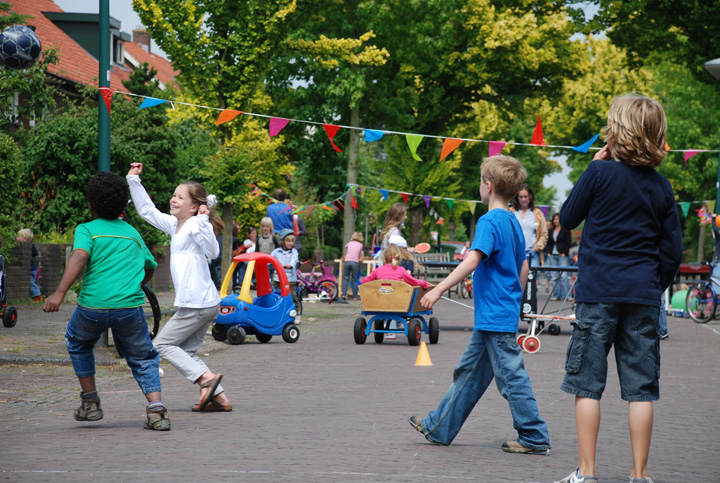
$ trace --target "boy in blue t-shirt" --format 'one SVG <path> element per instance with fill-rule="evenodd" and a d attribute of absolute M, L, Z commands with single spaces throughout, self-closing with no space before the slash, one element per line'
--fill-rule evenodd
<path fill-rule="evenodd" d="M 520 312 L 522 289 L 526 283 L 529 269 L 525 254 L 525 240 L 518 221 L 508 208 L 508 202 L 519 190 L 528 173 L 520 163 L 512 157 L 499 155 L 486 158 L 481 165 L 481 179 L 480 194 L 482 202 L 488 205 L 488 213 L 478 220 L 474 241 L 465 260 L 444 280 L 422 298 L 421 303 L 428 310 L 438 301 L 443 293 L 460 282 L 473 271 L 475 309 L 473 333 L 470 342 L 453 374 L 453 382 L 436 409 L 423 419 L 413 415 L 408 422 L 421 433 L 434 444 L 450 445 L 472 410 L 494 378 L 501 395 L 508 401 L 515 427 L 518 432 L 517 440 L 503 443 L 502 450 L 513 453 L 548 453 L 551 447 L 546 423 L 540 416 L 527 371 L 524 367 L 523 354 L 516 341 Z"/>
<path fill-rule="evenodd" d="M 83 274 L 83 286 L 77 306 L 68 323 L 65 336 L 68 351 L 81 387 L 81 406 L 73 413 L 76 421 L 98 421 L 104 417 L 96 387 L 93 347 L 104 332 L 112 328 L 116 346 L 126 361 L 147 400 L 145 428 L 160 431 L 170 430 L 171 426 L 167 411 L 161 400 L 161 384 L 159 372 L 159 356 L 151 342 L 143 307 L 145 297 L 141 285 L 149 280 L 157 264 L 138 232 L 120 217 L 130 197 L 129 187 L 124 177 L 108 172 L 100 172 L 91 178 L 87 187 L 88 207 L 94 221 L 78 225 L 75 232 L 73 252 L 56 291 L 45 300 L 43 311 L 56 313 L 63 302 L 66 293 L 77 278 Z"/>

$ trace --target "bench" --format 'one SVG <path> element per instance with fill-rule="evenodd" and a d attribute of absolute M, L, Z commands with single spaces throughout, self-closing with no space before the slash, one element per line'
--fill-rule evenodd
<path fill-rule="evenodd" d="M 429 283 L 438 283 L 444 279 L 453 271 L 454 267 L 438 267 L 430 265 L 423 265 L 423 262 L 441 262 L 448 263 L 451 261 L 449 253 L 446 252 L 442 253 L 434 253 L 412 254 L 419 266 L 417 272 L 424 275 L 424 279 Z M 459 284 L 447 291 L 449 296 L 453 291 L 459 294 Z"/>

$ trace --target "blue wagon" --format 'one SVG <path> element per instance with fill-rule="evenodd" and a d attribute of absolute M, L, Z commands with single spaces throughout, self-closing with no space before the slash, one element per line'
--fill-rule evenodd
<path fill-rule="evenodd" d="M 387 280 L 376 280 L 361 285 L 359 289 L 362 302 L 362 317 L 357 318 L 354 325 L 354 339 L 357 344 L 364 344 L 368 337 L 372 332 L 376 343 L 382 343 L 386 334 L 393 333 L 407 336 L 409 345 L 418 346 L 423 332 L 427 333 L 430 344 L 437 344 L 439 337 L 439 322 L 437 318 L 431 317 L 426 321 L 425 316 L 432 315 L 432 310 L 426 310 L 419 303 L 427 290 L 413 286 L 401 281 Z M 392 321 L 396 321 L 401 328 L 395 329 L 390 328 Z M 368 322 L 365 317 L 370 317 Z"/>

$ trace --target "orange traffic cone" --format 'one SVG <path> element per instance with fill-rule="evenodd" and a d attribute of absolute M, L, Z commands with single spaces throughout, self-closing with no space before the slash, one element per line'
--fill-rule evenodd
<path fill-rule="evenodd" d="M 416 359 L 415 366 L 431 366 L 433 365 L 427 349 L 426 343 L 423 341 L 420 346 L 417 358 Z"/>

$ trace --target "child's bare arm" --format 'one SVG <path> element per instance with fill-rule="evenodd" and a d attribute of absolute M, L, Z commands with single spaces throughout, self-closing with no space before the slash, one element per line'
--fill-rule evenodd
<path fill-rule="evenodd" d="M 525 259 L 521 268 L 520 274 L 519 275 L 521 287 L 522 291 L 524 292 L 527 282 L 529 271 L 529 267 L 527 259 Z"/>
<path fill-rule="evenodd" d="M 89 257 L 88 253 L 84 250 L 78 249 L 73 252 L 65 270 L 62 278 L 55 292 L 44 301 L 43 311 L 48 312 L 57 312 L 64 299 L 65 295 L 73 283 L 83 271 Z"/>
<path fill-rule="evenodd" d="M 442 281 L 422 298 L 420 302 L 423 307 L 430 309 L 439 300 L 443 293 L 459 283 L 467 277 L 470 273 L 474 271 L 477 266 L 482 259 L 484 255 L 480 250 L 471 250 L 467 257 Z"/>

